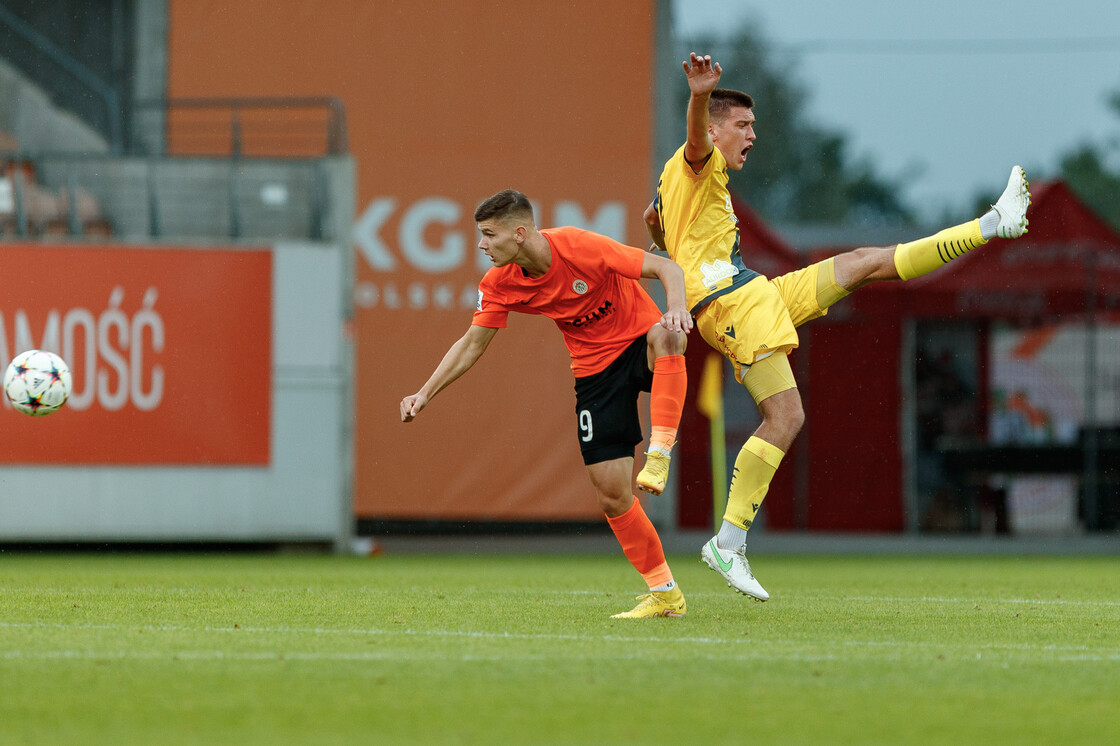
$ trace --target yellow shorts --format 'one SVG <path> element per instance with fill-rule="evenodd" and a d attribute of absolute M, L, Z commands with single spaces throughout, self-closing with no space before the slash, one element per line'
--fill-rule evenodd
<path fill-rule="evenodd" d="M 772 279 L 758 277 L 737 290 L 714 299 L 696 316 L 696 327 L 706 342 L 732 362 L 737 382 L 743 382 L 744 373 L 759 359 L 777 353 L 787 353 L 798 346 L 797 327 L 808 321 L 826 315 L 828 307 L 848 293 L 836 284 L 832 258 Z M 795 388 L 790 374 L 787 388 Z"/>

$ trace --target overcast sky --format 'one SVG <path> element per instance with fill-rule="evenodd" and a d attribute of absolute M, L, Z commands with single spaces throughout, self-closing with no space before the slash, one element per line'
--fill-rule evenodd
<path fill-rule="evenodd" d="M 1108 94 L 1120 90 L 1120 0 L 940 0 L 921 4 L 895 0 L 850 0 L 844 3 L 823 3 L 818 0 L 785 0 L 763 3 L 752 0 L 671 0 L 676 31 L 686 40 L 708 32 L 718 34 L 745 22 L 752 24 L 783 53 L 797 60 L 798 78 L 809 92 L 809 114 L 816 123 L 845 133 L 854 156 L 869 155 L 881 173 L 891 178 L 905 174 L 912 181 L 905 195 L 926 217 L 935 218 L 943 205 L 966 206 L 978 190 L 1000 191 L 1011 165 L 1019 163 L 1035 178 L 1054 174 L 1062 154 L 1085 142 L 1120 141 L 1120 117 L 1107 105 Z"/>

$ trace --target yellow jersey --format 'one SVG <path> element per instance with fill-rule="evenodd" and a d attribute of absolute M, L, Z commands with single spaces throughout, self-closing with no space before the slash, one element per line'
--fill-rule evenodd
<path fill-rule="evenodd" d="M 760 275 L 745 266 L 740 253 L 738 220 L 734 212 L 728 185 L 727 162 L 717 147 L 697 174 L 685 160 L 683 144 L 666 163 L 659 181 L 655 205 L 665 238 L 665 246 L 669 255 L 684 271 L 687 306 L 694 315 L 714 298 L 737 289 Z"/>

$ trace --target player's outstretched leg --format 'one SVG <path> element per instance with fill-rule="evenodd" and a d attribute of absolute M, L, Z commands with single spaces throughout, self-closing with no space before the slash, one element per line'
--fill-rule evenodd
<path fill-rule="evenodd" d="M 629 611 L 616 614 L 610 618 L 641 618 L 664 617 L 683 617 L 686 613 L 686 603 L 682 591 L 675 585 L 672 589 L 661 591 L 651 591 L 647 594 L 636 597 L 639 603 Z"/>
<path fill-rule="evenodd" d="M 718 547 L 715 536 L 703 546 L 701 553 L 702 560 L 713 570 L 717 572 L 726 580 L 729 587 L 757 601 L 765 601 L 769 599 L 769 594 L 754 577 L 747 559 L 745 544 L 734 550 L 725 550 Z"/>
<path fill-rule="evenodd" d="M 1016 165 L 1012 168 L 1008 183 L 1002 195 L 992 207 L 999 217 L 996 233 L 999 237 L 1009 239 L 1017 238 L 1026 233 L 1029 222 L 1026 215 L 1030 200 L 1029 184 L 1024 171 L 1021 166 Z"/>
<path fill-rule="evenodd" d="M 1030 200 L 1029 186 L 1023 169 L 1019 166 L 1013 166 L 1005 191 L 989 211 L 979 218 L 941 231 L 936 234 L 897 246 L 894 253 L 894 260 L 897 276 L 904 281 L 928 274 L 997 236 L 1007 239 L 1018 238 L 1027 232 L 1028 221 L 1026 215 Z"/>

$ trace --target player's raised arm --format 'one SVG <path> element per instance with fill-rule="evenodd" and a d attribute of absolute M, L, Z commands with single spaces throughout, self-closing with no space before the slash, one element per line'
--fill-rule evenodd
<path fill-rule="evenodd" d="M 472 325 L 467 332 L 451 346 L 431 376 L 418 393 L 403 398 L 400 405 L 402 423 L 412 421 L 432 398 L 471 368 L 483 354 L 498 329 Z"/>
<path fill-rule="evenodd" d="M 690 90 L 690 96 L 686 117 L 686 141 L 684 155 L 687 161 L 694 166 L 701 163 L 712 153 L 714 146 L 709 130 L 709 114 L 708 105 L 711 94 L 718 86 L 722 71 L 721 66 L 707 55 L 698 57 L 695 53 L 690 53 L 690 59 L 682 63 Z"/>
<path fill-rule="evenodd" d="M 683 269 L 674 262 L 660 255 L 647 253 L 644 258 L 642 268 L 642 278 L 659 279 L 664 289 L 666 297 L 666 310 L 661 319 L 661 325 L 669 331 L 680 332 L 687 332 L 693 328 L 693 320 L 685 305 L 685 290 Z"/>

